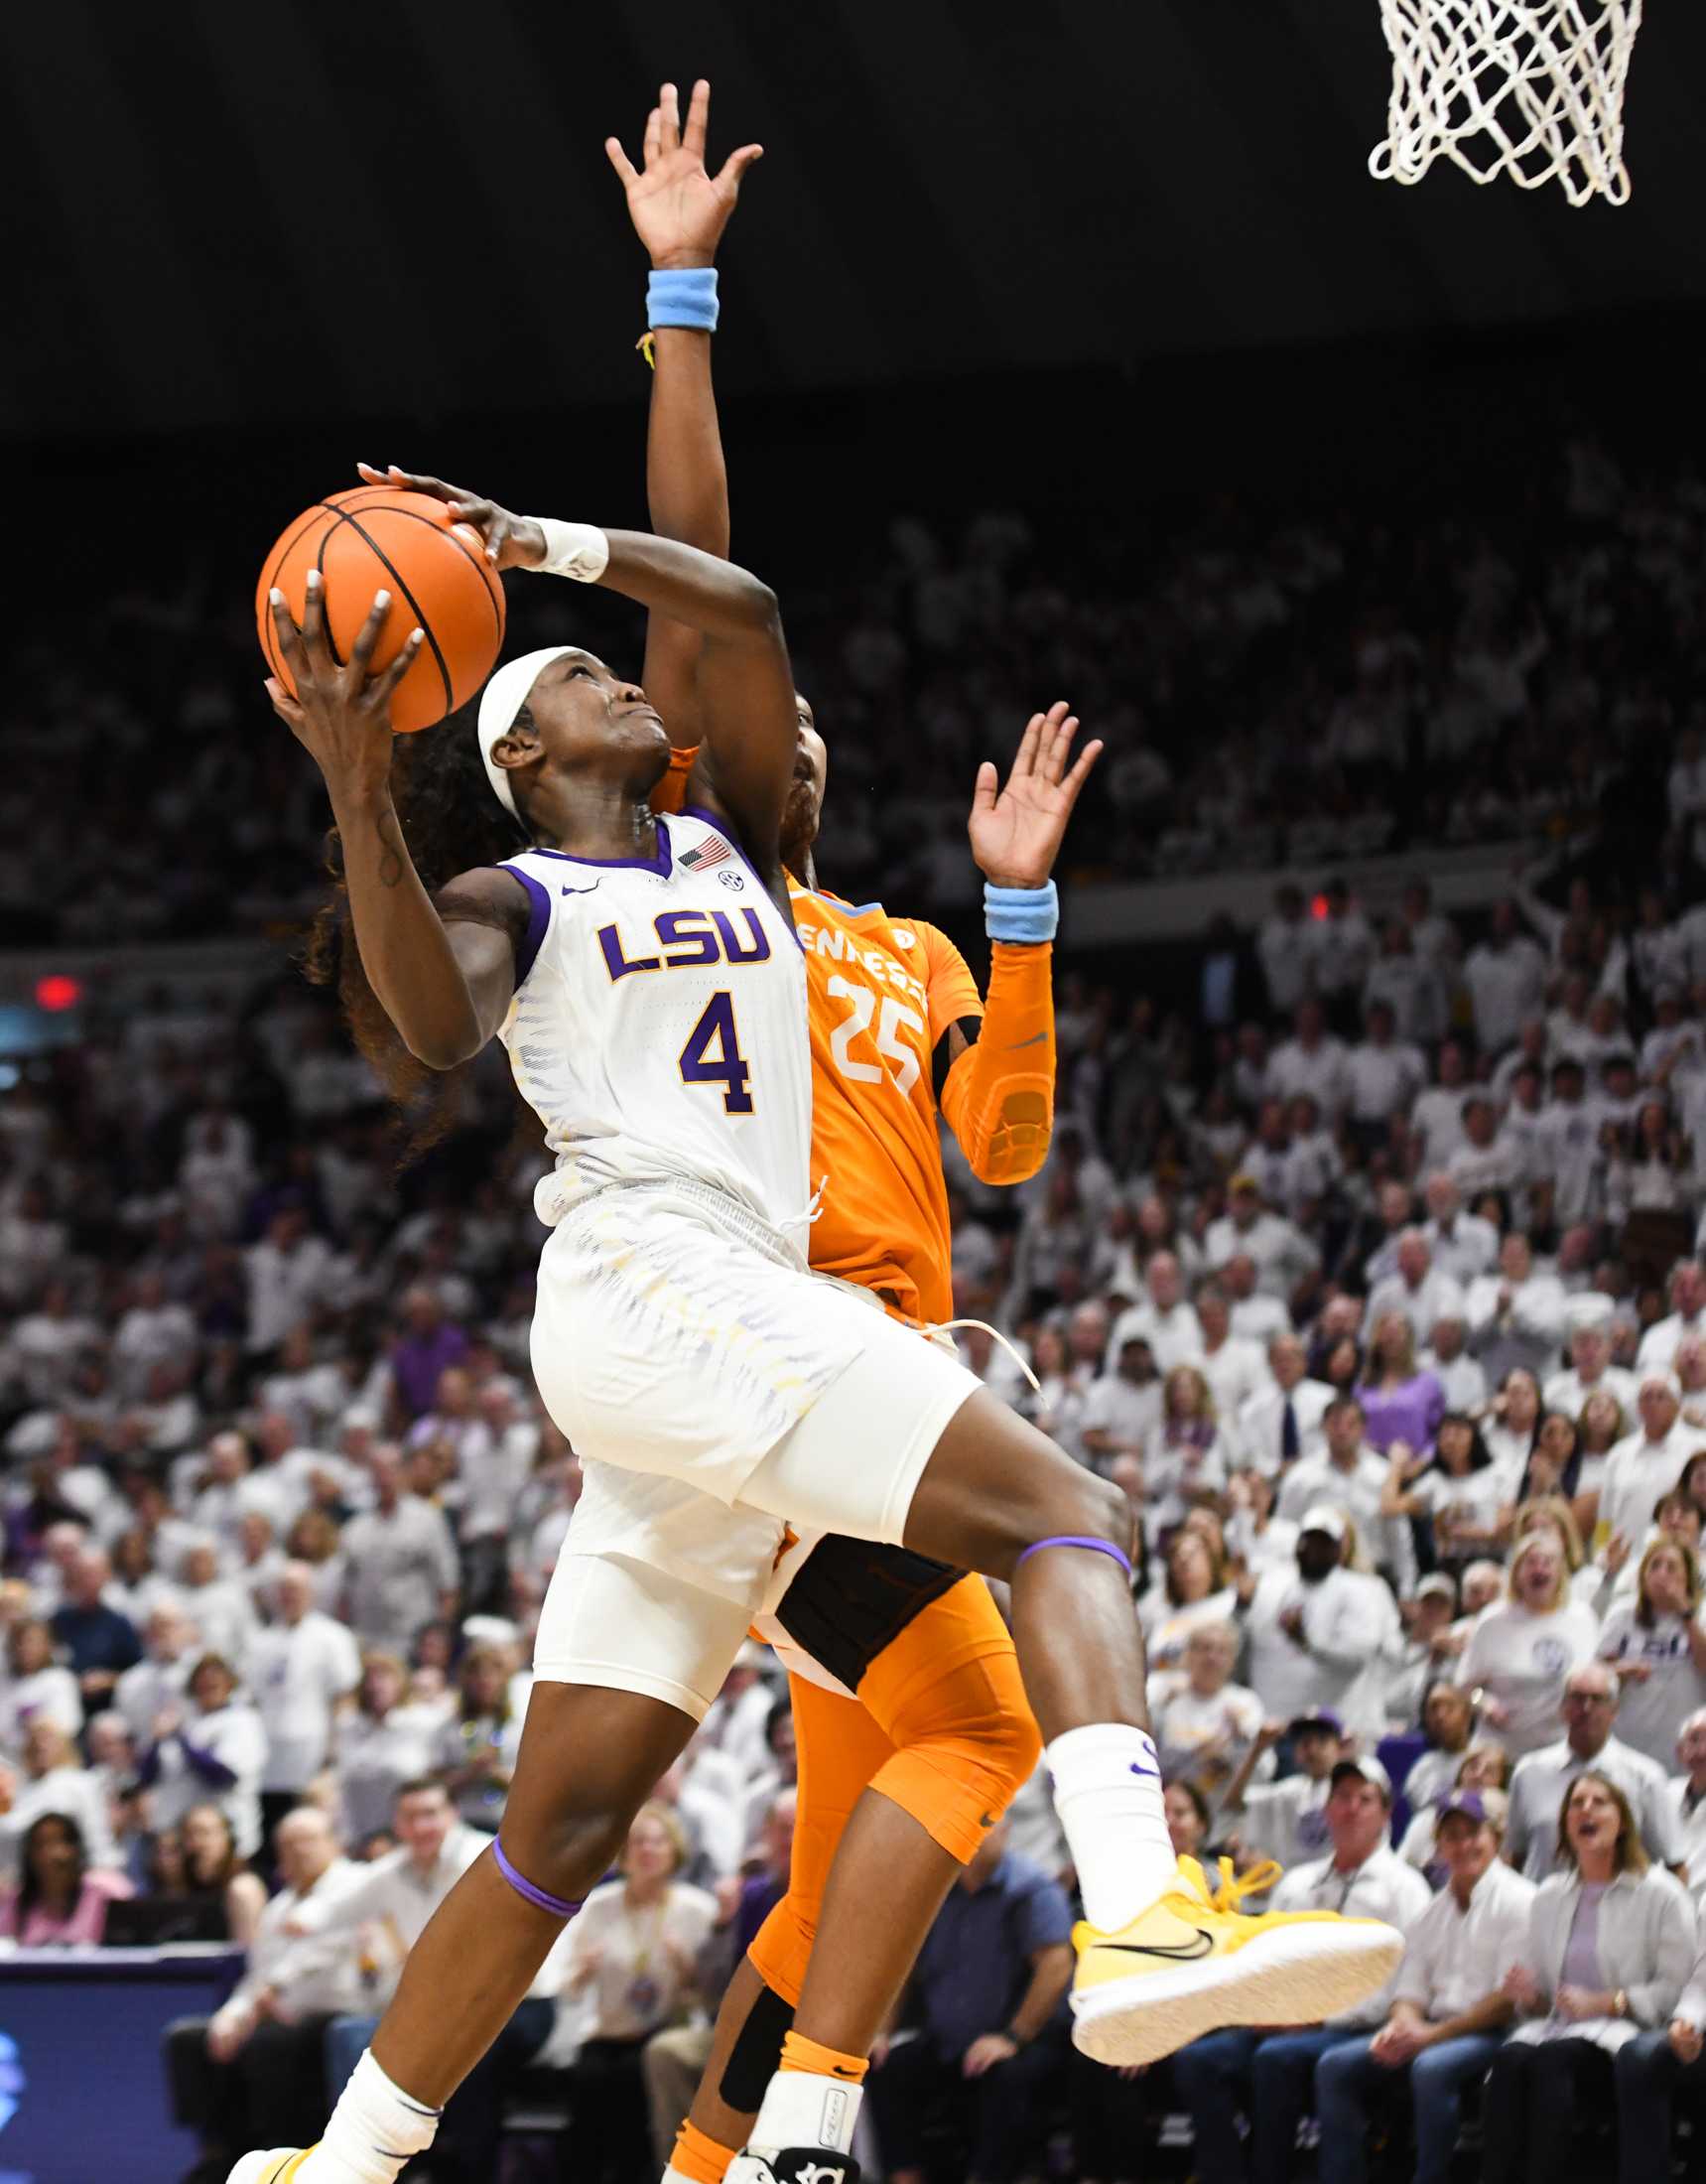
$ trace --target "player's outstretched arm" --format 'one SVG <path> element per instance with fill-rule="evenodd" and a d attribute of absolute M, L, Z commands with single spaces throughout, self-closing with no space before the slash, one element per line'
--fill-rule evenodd
<path fill-rule="evenodd" d="M 711 85 L 702 79 L 694 85 L 684 124 L 676 86 L 665 82 L 645 125 L 640 168 L 632 165 L 615 136 L 604 147 L 624 191 L 628 213 L 655 276 L 648 297 L 648 347 L 652 362 L 647 448 L 648 506 L 653 531 L 722 558 L 728 556 L 730 532 L 726 470 L 712 380 L 712 324 L 716 314 L 714 259 L 745 172 L 762 154 L 758 145 L 740 147 L 713 177 L 705 164 Z M 655 612 L 649 618 L 642 680 L 677 749 L 693 749 L 703 740 L 697 679 L 703 640 L 698 630 Z"/>
<path fill-rule="evenodd" d="M 423 633 L 417 628 L 387 669 L 369 673 L 373 653 L 393 607 L 382 591 L 345 663 L 335 660 L 325 626 L 323 583 L 311 570 L 300 630 L 280 591 L 270 594 L 279 649 L 297 687 L 294 698 L 276 678 L 265 681 L 272 706 L 314 757 L 327 782 L 341 846 L 343 873 L 357 947 L 370 985 L 411 1053 L 432 1068 L 449 1069 L 477 1053 L 504 1019 L 514 990 L 514 940 L 527 925 L 527 901 L 519 885 L 497 871 L 467 874 L 445 890 L 449 926 L 434 907 L 413 864 L 391 796 L 391 697 L 418 653 Z"/>
<path fill-rule="evenodd" d="M 694 776 L 695 797 L 724 816 L 758 871 L 772 881 L 780 874 L 779 823 L 792 778 L 797 730 L 793 682 L 777 600 L 762 581 L 732 563 L 651 534 L 562 524 L 554 546 L 541 522 L 423 474 L 359 466 L 364 479 L 439 497 L 457 520 L 478 531 L 496 568 L 554 569 L 604 586 L 698 630 L 704 643 L 698 672 L 705 743 Z"/>
<path fill-rule="evenodd" d="M 981 1025 L 959 1025 L 949 1038 L 950 1065 L 938 1092 L 942 1111 L 976 1173 L 984 1181 L 1009 1185 L 1028 1179 L 1044 1163 L 1052 1132 L 1055 1058 L 1051 940 L 1056 910 L 1051 872 L 1076 800 L 1104 746 L 1093 740 L 1069 765 L 1078 721 L 1059 703 L 1031 718 L 1004 787 L 992 762 L 981 765 L 969 827 L 974 855 L 988 884 L 985 900 L 991 943 L 991 975 Z"/>

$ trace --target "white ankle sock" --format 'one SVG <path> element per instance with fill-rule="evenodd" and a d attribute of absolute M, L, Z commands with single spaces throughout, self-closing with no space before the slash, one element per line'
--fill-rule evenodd
<path fill-rule="evenodd" d="M 362 2057 L 338 2101 L 320 2143 L 303 2169 L 303 2184 L 393 2184 L 408 2161 L 432 2145 L 441 2113 L 409 2097 L 392 2083 L 367 2050 Z"/>
<path fill-rule="evenodd" d="M 1044 1757 L 1052 1776 L 1054 1802 L 1075 1865 L 1089 1923 L 1105 1932 L 1115 1932 L 1154 1902 L 1174 1880 L 1176 1860 L 1165 1819 L 1162 1784 L 1153 1740 L 1143 1731 L 1122 1723 L 1104 1723 L 1064 1732 L 1046 1747 Z"/>
<path fill-rule="evenodd" d="M 748 2138 L 746 2149 L 768 2160 L 784 2148 L 820 2146 L 843 2155 L 850 2154 L 864 2088 L 826 2075 L 797 2071 L 778 2071 L 771 2079 Z"/>

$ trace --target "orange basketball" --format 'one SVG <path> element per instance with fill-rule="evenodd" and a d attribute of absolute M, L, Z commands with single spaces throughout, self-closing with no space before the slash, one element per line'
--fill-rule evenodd
<path fill-rule="evenodd" d="M 404 734 L 430 727 L 473 696 L 496 663 L 505 628 L 505 601 L 501 582 L 472 526 L 453 523 L 444 503 L 426 494 L 367 485 L 333 494 L 305 511 L 283 532 L 263 563 L 256 598 L 258 630 L 270 670 L 294 696 L 295 683 L 279 652 L 268 601 L 271 588 L 282 589 L 295 621 L 303 622 L 309 569 L 318 567 L 324 579 L 327 626 L 335 655 L 345 659 L 381 589 L 391 592 L 393 604 L 371 664 L 380 669 L 395 657 L 416 625 L 425 630 L 425 643 L 391 700 L 393 727 Z"/>

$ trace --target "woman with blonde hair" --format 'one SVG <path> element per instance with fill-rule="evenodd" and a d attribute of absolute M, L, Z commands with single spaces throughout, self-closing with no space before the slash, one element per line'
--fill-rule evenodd
<path fill-rule="evenodd" d="M 1683 1721 L 1706 1704 L 1706 1628 L 1701 1623 L 1702 1577 L 1697 1554 L 1685 1541 L 1661 1536 L 1650 1542 L 1640 1562 L 1634 1600 L 1613 1605 L 1603 1626 L 1598 1653 L 1618 1674 L 1621 1696 L 1617 1721 L 1618 1737 L 1670 1771 Z"/>
<path fill-rule="evenodd" d="M 1205 1625 L 1228 1622 L 1236 1612 L 1238 1598 L 1224 1547 L 1202 1527 L 1188 1523 L 1175 1534 L 1167 1549 L 1162 1579 L 1139 1604 L 1139 1616 L 1144 1628 L 1151 1674 L 1180 1669 L 1191 1633 Z"/>
<path fill-rule="evenodd" d="M 581 2006 L 581 2048 L 569 2075 L 571 2122 L 563 2144 L 562 2175 L 578 2184 L 643 2184 L 654 2172 L 642 2057 L 650 2037 L 682 2015 L 696 1995 L 698 1960 L 718 1921 L 716 1898 L 678 1878 L 690 1848 L 683 1826 L 671 1807 L 648 1801 L 632 1822 L 620 1865 L 621 1877 L 593 1889 L 567 1935 L 563 2004 Z"/>
<path fill-rule="evenodd" d="M 1594 1655 L 1600 1629 L 1591 1609 L 1571 1597 L 1571 1571 L 1563 1530 L 1555 1521 L 1533 1526 L 1516 1544 L 1510 1560 L 1506 1596 L 1478 1617 L 1459 1662 L 1456 1681 L 1474 1694 L 1485 1732 L 1517 1758 L 1556 1739 L 1558 1710 L 1567 1675 Z"/>
<path fill-rule="evenodd" d="M 1216 1408 L 1207 1379 L 1197 1365 L 1180 1362 L 1165 1375 L 1162 1391 L 1162 1419 L 1145 1448 L 1143 1461 L 1151 1528 L 1163 1538 L 1178 1526 L 1194 1506 L 1224 1491 L 1229 1476 L 1225 1448 L 1219 1429 Z"/>
<path fill-rule="evenodd" d="M 1691 1971 L 1695 1953 L 1695 1917 L 1685 1890 L 1665 1869 L 1649 1864 L 1627 1797 L 1607 1776 L 1591 1768 L 1569 1783 L 1559 1813 L 1559 1869 L 1541 1884 L 1532 1903 L 1526 1947 L 1501 1982 L 1518 2023 L 1491 2066 L 1483 2108 L 1483 2184 L 1550 2184 L 1572 2172 L 1576 2119 L 1589 2109 L 1609 2110 L 1615 2095 L 1614 2055 L 1640 2032 L 1666 2025 Z M 1664 2149 L 1642 2149 L 1657 2175 L 1668 2165 Z"/>

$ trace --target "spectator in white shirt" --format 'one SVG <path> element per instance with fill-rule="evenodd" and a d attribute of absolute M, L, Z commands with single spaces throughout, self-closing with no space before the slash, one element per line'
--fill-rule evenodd
<path fill-rule="evenodd" d="M 1609 1452 L 1600 1494 L 1599 1519 L 1633 1551 L 1645 1539 L 1656 1502 L 1676 1486 L 1687 1458 L 1706 1443 L 1706 1433 L 1680 1424 L 1679 1390 L 1667 1372 L 1643 1372 L 1636 1405 L 1642 1426 Z"/>
<path fill-rule="evenodd" d="M 1438 1317 L 1465 1312 L 1463 1290 L 1454 1278 L 1434 1265 L 1427 1237 L 1419 1227 L 1404 1231 L 1398 1242 L 1396 1272 L 1376 1284 L 1370 1295 L 1364 1320 L 1365 1330 L 1371 1330 L 1388 1312 L 1398 1312 L 1407 1320 L 1418 1344 L 1425 1340 Z"/>
<path fill-rule="evenodd" d="M 1562 1816 L 1562 1869 L 1541 1885 L 1531 1906 L 1528 1944 L 1504 1980 L 1520 2020 L 1493 2062 L 1483 2108 L 1486 2184 L 1545 2183 L 1571 2173 L 1577 2120 L 1586 2107 L 1604 2108 L 1616 2082 L 1615 2055 L 1644 2028 L 1664 2026 L 1676 2007 L 1696 1951 L 1692 1903 L 1672 1876 L 1649 1862 L 1620 1785 L 1601 1772 L 1589 1771 L 1570 1784 Z M 1623 2177 L 1644 2179 L 1664 2160 L 1657 2143 L 1624 2140 Z"/>
<path fill-rule="evenodd" d="M 1544 1002 L 1545 956 L 1541 948 L 1520 929 L 1517 903 L 1507 897 L 1494 904 L 1487 936 L 1469 952 L 1464 965 L 1464 979 L 1470 995 L 1478 1043 L 1486 1054 L 1497 1054 L 1516 1040 L 1523 1020 L 1537 1013 Z"/>
<path fill-rule="evenodd" d="M 1411 1110 L 1411 1126 L 1420 1141 L 1420 1168 L 1424 1173 L 1448 1167 L 1452 1157 L 1465 1142 L 1463 1108 L 1471 1092 L 1465 1054 L 1458 1040 L 1448 1038 L 1440 1045 L 1436 1065 L 1436 1081 L 1418 1095 Z"/>
<path fill-rule="evenodd" d="M 1086 1457 L 1103 1476 L 1111 1475 L 1113 1464 L 1120 1457 L 1140 1459 L 1147 1441 L 1160 1426 L 1162 1415 L 1162 1385 L 1147 1339 L 1133 1333 L 1119 1345 L 1115 1370 L 1098 1378 L 1089 1389 L 1082 1417 L 1081 1437 Z"/>
<path fill-rule="evenodd" d="M 1672 1269 L 1669 1280 L 1670 1314 L 1648 1328 L 1642 1338 L 1637 1362 L 1640 1369 L 1674 1367 L 1677 1346 L 1687 1336 L 1706 1337 L 1706 1269 L 1694 1258 L 1684 1258 Z"/>
<path fill-rule="evenodd" d="M 310 1233 L 306 1214 L 299 1206 L 283 1206 L 273 1215 L 263 1239 L 248 1248 L 244 1256 L 248 1290 L 248 1350 L 253 1354 L 271 1351 L 298 1325 L 311 1319 L 332 1266 L 332 1251 L 324 1239 Z"/>
<path fill-rule="evenodd" d="M 211 1805 L 226 1819 L 239 1857 L 253 1857 L 262 1844 L 260 1790 L 266 1755 L 265 1733 L 256 1709 L 240 1693 L 233 1667 L 216 1653 L 203 1653 L 192 1666 L 182 1698 L 166 1698 L 137 1740 L 140 1753 L 139 1779 L 150 1790 L 152 1817 L 157 1830 L 176 1826 L 197 1806 Z"/>
<path fill-rule="evenodd" d="M 1663 1768 L 1613 1734 L 1619 1706 L 1619 1682 L 1610 1665 L 1594 1659 L 1577 1668 L 1566 1681 L 1559 1712 L 1566 1733 L 1562 1739 L 1521 1756 L 1512 1774 L 1507 1851 L 1509 1860 L 1537 1883 L 1559 1868 L 1559 1815 L 1568 1785 L 1589 1769 L 1614 1781 L 1628 1800 L 1647 1854 L 1661 1864 L 1679 1861 Z"/>
<path fill-rule="evenodd" d="M 339 1795 L 343 1838 L 354 1848 L 390 1826 L 400 1786 L 428 1773 L 442 1720 L 436 1709 L 409 1700 L 407 1671 L 400 1658 L 378 1650 L 364 1654 L 355 1705 L 334 1723 L 333 1767 Z"/>
<path fill-rule="evenodd" d="M 499 1379 L 481 1386 L 473 1401 L 473 1419 L 459 1439 L 457 1485 L 459 1491 L 458 1530 L 463 1565 L 463 1604 L 465 1612 L 499 1612 L 506 1603 L 508 1545 L 515 1508 L 536 1459 L 540 1438 L 538 1424 L 522 1416 L 512 1389 Z"/>
<path fill-rule="evenodd" d="M 1416 2136 L 1415 2184 L 1448 2184 L 1460 2129 L 1464 2093 L 1478 2084 L 1502 2042 L 1514 2009 L 1501 1982 L 1525 1943 L 1534 1888 L 1500 1858 L 1506 1806 L 1499 1791 L 1450 1792 L 1434 1816 L 1434 1845 L 1448 1876 L 1446 1885 L 1411 1926 L 1389 2015 L 1378 2032 L 1329 2048 L 1316 2065 L 1316 2106 L 1321 2127 L 1320 2184 L 1365 2184 L 1372 2123 L 1407 2091 Z"/>
<path fill-rule="evenodd" d="M 1371 1012 L 1378 1005 L 1390 1009 L 1397 1037 L 1404 1042 L 1430 1042 L 1444 1026 L 1437 970 L 1417 956 L 1408 927 L 1399 919 L 1391 919 L 1381 929 L 1379 954 L 1371 966 L 1364 983 L 1365 1009 Z"/>
<path fill-rule="evenodd" d="M 1342 1510 L 1325 1502 L 1303 1510 L 1293 1568 L 1271 1570 L 1258 1580 L 1246 1615 L 1247 1658 L 1246 1677 L 1269 1716 L 1286 1722 L 1328 1706 L 1354 1727 L 1362 1726 L 1362 1714 L 1346 1707 L 1388 1638 L 1389 1619 L 1380 1609 L 1378 1583 L 1343 1566 L 1350 1524 Z"/>
<path fill-rule="evenodd" d="M 1299 2123 L 1310 2107 L 1316 2063 L 1324 2053 L 1378 2025 L 1387 2014 L 1390 1981 L 1367 2001 L 1321 2025 L 1261 2033 L 1238 2027 L 1209 2034 L 1179 2050 L 1173 2058 L 1174 2080 L 1194 2122 L 1194 2164 L 1200 2184 L 1236 2184 L 1247 2172 L 1237 2124 L 1240 2111 L 1247 2113 L 1252 2141 L 1261 2151 L 1260 2176 L 1277 2180 L 1286 2176 Z M 1408 1934 L 1432 1901 L 1425 1880 L 1390 1848 L 1391 1785 L 1379 1761 L 1343 1758 L 1335 1769 L 1326 1809 L 1332 1855 L 1286 1873 L 1273 1893 L 1274 1911 L 1322 1910 L 1382 1920 Z"/>
<path fill-rule="evenodd" d="M 1228 1302 L 1232 1336 L 1252 1343 L 1265 1350 L 1275 1336 L 1291 1331 L 1292 1320 L 1284 1302 L 1276 1297 L 1262 1292 L 1257 1287 L 1258 1272 L 1254 1259 L 1246 1251 L 1235 1252 L 1219 1270 L 1219 1283 Z"/>
<path fill-rule="evenodd" d="M 283 1810 L 306 1789 L 329 1757 L 333 1719 L 353 1698 L 360 1676 L 359 1652 L 351 1630 L 314 1607 L 314 1573 L 307 1566 L 295 1562 L 286 1566 L 277 1583 L 278 1622 L 255 1634 L 248 1673 L 267 1737 L 267 1762 L 263 1780 L 263 1815 Z"/>
<path fill-rule="evenodd" d="M 1259 1184 L 1254 1176 L 1241 1170 L 1231 1178 L 1228 1188 L 1228 1212 L 1210 1224 L 1204 1236 L 1204 1247 L 1210 1268 L 1217 1270 L 1242 1251 L 1255 1262 L 1258 1286 L 1263 1293 L 1284 1301 L 1319 1265 L 1319 1253 L 1313 1242 L 1290 1220 L 1265 1208 Z"/>
<path fill-rule="evenodd" d="M 1394 1012 L 1388 1004 L 1376 1000 L 1367 1011 L 1367 1036 L 1349 1049 L 1345 1059 L 1349 1119 L 1363 1141 L 1372 1145 L 1383 1142 L 1391 1116 L 1407 1109 L 1428 1080 L 1426 1064 L 1419 1047 L 1396 1040 Z"/>
<path fill-rule="evenodd" d="M 1305 999 L 1295 1011 L 1293 1036 L 1277 1045 L 1269 1061 L 1268 1080 L 1273 1095 L 1287 1101 L 1304 1092 L 1315 1099 L 1324 1115 L 1336 1120 L 1345 1112 L 1350 1092 L 1344 1044 L 1327 1031 L 1325 1013 L 1319 1000 Z"/>
<path fill-rule="evenodd" d="M 363 1645 L 406 1652 L 420 1629 L 434 1620 L 454 1616 L 459 1592 L 459 1565 L 453 1533 L 443 1512 L 418 1494 L 404 1491 L 402 1452 L 392 1443 L 379 1443 L 368 1462 L 375 1506 L 346 1524 L 342 1540 L 349 1621 Z"/>
<path fill-rule="evenodd" d="M 1593 1292 L 1567 1304 L 1565 1318 L 1569 1328 L 1570 1367 L 1547 1378 L 1542 1385 L 1545 1409 L 1561 1411 L 1572 1418 L 1579 1418 L 1589 1398 L 1602 1389 L 1614 1397 L 1626 1414 L 1633 1412 L 1637 1394 L 1636 1375 L 1612 1363 L 1610 1300 Z"/>
<path fill-rule="evenodd" d="M 1466 1197 L 1472 1201 L 1487 1191 L 1499 1191 L 1511 1203 L 1527 1178 L 1525 1161 L 1516 1143 L 1500 1135 L 1498 1108 L 1492 1099 L 1477 1090 L 1464 1099 L 1461 1110 L 1464 1141 L 1451 1156 L 1445 1170 Z"/>
<path fill-rule="evenodd" d="M 1585 1099 L 1585 1074 L 1579 1058 L 1565 1054 L 1551 1069 L 1551 1097 L 1537 1118 L 1532 1168 L 1534 1212 L 1541 1222 L 1561 1228 L 1599 1220 L 1604 1208 L 1608 1159 L 1603 1137 L 1603 1118 L 1597 1105 Z"/>
<path fill-rule="evenodd" d="M 1547 1528 L 1524 1535 L 1511 1555 L 1505 1599 L 1479 1615 L 1458 1664 L 1457 1681 L 1476 1696 L 1485 1733 L 1517 1756 L 1543 1748 L 1555 1726 L 1565 1682 L 1573 1669 L 1591 1660 L 1598 1640 L 1598 1623 L 1591 1609 L 1571 1598 L 1569 1565 L 1562 1540 Z"/>
<path fill-rule="evenodd" d="M 1323 1446 L 1294 1465 L 1281 1481 L 1278 1514 L 1304 1525 L 1316 1505 L 1327 1505 L 1343 1512 L 1356 1526 L 1358 1537 L 1374 1561 L 1392 1572 L 1401 1594 L 1407 1592 L 1414 1573 L 1414 1550 L 1407 1521 L 1382 1516 L 1389 1466 L 1365 1440 L 1365 1409 L 1355 1396 L 1341 1396 L 1323 1414 Z"/>
<path fill-rule="evenodd" d="M 1448 1411 L 1480 1413 L 1487 1403 L 1488 1379 L 1483 1365 L 1467 1351 L 1467 1327 L 1463 1315 L 1449 1312 L 1435 1320 L 1427 1347 L 1418 1354 L 1418 1369 L 1431 1374 L 1439 1381 Z"/>
<path fill-rule="evenodd" d="M 1674 1841 L 1684 1865 L 1687 1884 L 1698 1905 L 1706 1895 L 1706 1708 L 1700 1709 L 1683 1722 L 1672 1763 L 1680 1770 L 1670 1776 L 1667 1787 Z"/>
<path fill-rule="evenodd" d="M 1286 1869 L 1322 1855 L 1329 1845 L 1325 1809 L 1334 1769 L 1346 1754 L 1347 1742 L 1343 1721 L 1331 1708 L 1320 1707 L 1291 1720 L 1265 1719 L 1222 1793 L 1220 1809 L 1222 1820 L 1240 1819 L 1235 1838 L 1242 1855 L 1251 1860 L 1270 1858 Z M 1272 1764 L 1266 1755 L 1289 1736 L 1294 1771 L 1272 1782 L 1255 1779 L 1261 1767 Z"/>
<path fill-rule="evenodd" d="M 1429 1217 L 1422 1227 L 1435 1266 L 1464 1286 L 1494 1267 L 1501 1239 L 1493 1223 L 1476 1214 L 1464 1212 L 1461 1189 L 1449 1171 L 1439 1170 L 1427 1175 L 1423 1193 Z"/>
<path fill-rule="evenodd" d="M 1274 1336 L 1267 1345 L 1268 1384 L 1258 1387 L 1241 1406 L 1233 1431 L 1241 1462 L 1272 1477 L 1318 1443 L 1321 1421 L 1336 1392 L 1328 1383 L 1306 1377 L 1307 1354 L 1301 1338 L 1287 1331 Z"/>
<path fill-rule="evenodd" d="M 1254 1693 L 1232 1680 L 1240 1648 L 1239 1634 L 1231 1623 L 1222 1619 L 1199 1622 L 1184 1641 L 1181 1672 L 1161 1677 L 1161 1688 L 1152 1706 L 1153 1729 L 1165 1778 L 1193 1782 L 1214 1805 L 1262 1727 L 1264 1711 Z"/>
<path fill-rule="evenodd" d="M 1622 1739 L 1665 1770 L 1670 1766 L 1684 1722 L 1706 1706 L 1706 1631 L 1701 1622 L 1702 1582 L 1696 1552 L 1684 1540 L 1661 1536 L 1648 1545 L 1640 1559 L 1633 1600 L 1615 1603 L 1606 1615 L 1598 1653 L 1615 1670 L 1622 1688 L 1618 1723 Z"/>
<path fill-rule="evenodd" d="M 1163 1381 L 1161 1424 L 1149 1441 L 1143 1463 L 1146 1526 L 1152 1541 L 1181 1522 L 1192 1508 L 1212 1499 L 1225 1489 L 1230 1465 L 1209 1384 L 1199 1364 L 1175 1365 Z"/>
<path fill-rule="evenodd" d="M 1115 1355 L 1126 1340 L 1138 1334 L 1148 1341 L 1157 1370 L 1165 1374 L 1178 1364 L 1201 1357 L 1202 1331 L 1193 1306 L 1184 1298 L 1182 1271 L 1178 1257 L 1170 1251 L 1156 1251 L 1150 1258 L 1144 1273 L 1148 1297 L 1128 1307 L 1115 1324 L 1112 1340 Z"/>
<path fill-rule="evenodd" d="M 211 2019 L 178 2020 L 167 2032 L 167 2048 L 178 2118 L 199 2128 L 213 2170 L 249 2146 L 311 2143 L 327 2115 L 323 2054 L 326 2029 L 334 2013 L 349 2007 L 355 1997 L 354 1966 L 336 1940 L 335 1922 L 361 1870 L 344 1860 L 328 1818 L 305 1806 L 280 1821 L 275 1840 L 283 1888 L 264 1908 L 242 1980 Z"/>
<path fill-rule="evenodd" d="M 1244 1402 L 1263 1384 L 1267 1377 L 1262 1349 L 1257 1343 L 1233 1334 L 1229 1299 L 1218 1283 L 1202 1285 L 1196 1296 L 1196 1307 L 1203 1343 L 1199 1357 L 1192 1361 L 1208 1382 L 1218 1418 L 1235 1419 Z"/>
<path fill-rule="evenodd" d="M 1314 928 L 1307 912 L 1302 890 L 1292 882 L 1284 882 L 1275 890 L 1273 908 L 1261 924 L 1256 939 L 1256 951 L 1264 979 L 1270 1012 L 1275 1016 L 1290 1016 L 1308 992 L 1314 958 Z"/>
<path fill-rule="evenodd" d="M 1537 1375 L 1549 1368 L 1562 1344 L 1567 1297 L 1555 1274 L 1536 1272 L 1528 1237 L 1513 1229 L 1501 1243 L 1497 1270 L 1479 1274 L 1468 1286 L 1464 1301 L 1470 1344 L 1492 1380 L 1501 1384 L 1513 1366 Z"/>
<path fill-rule="evenodd" d="M 42 1718 L 53 1723 L 68 1736 L 76 1736 L 82 1727 L 84 1710 L 76 1676 L 56 1660 L 53 1634 L 45 1621 L 27 1618 L 14 1624 L 6 1640 L 9 1674 L 0 1687 L 0 1751 L 16 1752 L 31 1721 Z"/>

